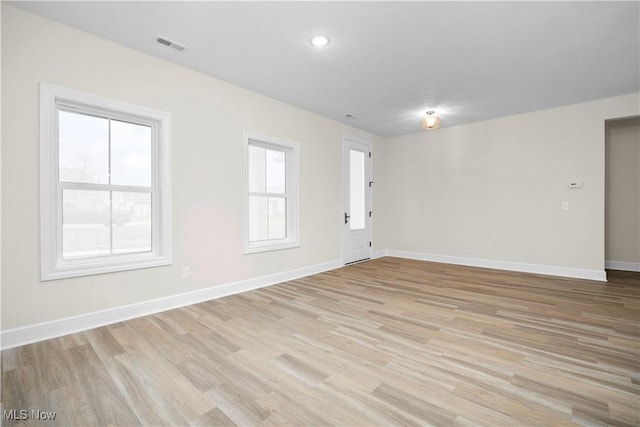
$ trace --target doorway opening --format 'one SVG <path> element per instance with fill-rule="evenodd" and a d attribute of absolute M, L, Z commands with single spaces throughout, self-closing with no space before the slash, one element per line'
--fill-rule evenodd
<path fill-rule="evenodd" d="M 608 277 L 625 272 L 625 276 L 635 276 L 640 279 L 640 116 L 605 121 L 605 267 Z"/>

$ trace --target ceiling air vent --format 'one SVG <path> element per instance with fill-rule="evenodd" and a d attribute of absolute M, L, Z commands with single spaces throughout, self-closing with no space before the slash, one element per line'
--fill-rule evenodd
<path fill-rule="evenodd" d="M 185 51 L 187 48 L 186 46 L 179 43 L 160 36 L 159 36 L 155 38 L 156 42 L 167 47 L 169 47 L 178 51 L 181 52 Z"/>

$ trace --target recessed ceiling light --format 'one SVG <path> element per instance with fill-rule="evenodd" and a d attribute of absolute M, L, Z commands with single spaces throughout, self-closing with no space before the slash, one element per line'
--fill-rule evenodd
<path fill-rule="evenodd" d="M 323 47 L 329 44 L 329 38 L 325 36 L 319 35 L 313 37 L 310 41 L 311 44 L 315 47 Z"/>

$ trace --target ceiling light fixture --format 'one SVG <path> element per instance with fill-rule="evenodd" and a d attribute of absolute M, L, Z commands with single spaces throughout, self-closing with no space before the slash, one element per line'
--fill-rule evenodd
<path fill-rule="evenodd" d="M 329 44 L 329 38 L 325 36 L 319 35 L 313 37 L 310 41 L 311 44 L 315 47 L 324 47 Z"/>
<path fill-rule="evenodd" d="M 422 126 L 425 130 L 433 130 L 439 128 L 440 124 L 440 120 L 439 116 L 435 115 L 435 111 L 429 110 L 431 111 L 427 111 L 425 116 L 423 117 L 421 122 Z"/>

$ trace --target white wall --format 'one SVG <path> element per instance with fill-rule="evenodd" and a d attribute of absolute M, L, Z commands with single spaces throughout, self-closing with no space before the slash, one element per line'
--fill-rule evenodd
<path fill-rule="evenodd" d="M 385 219 L 389 225 L 386 244 L 391 253 L 403 253 L 425 259 L 447 259 L 469 263 L 479 259 L 475 264 L 604 279 L 604 128 L 606 119 L 638 115 L 640 98 L 636 94 L 608 99 L 394 138 L 388 141 L 386 163 Z M 582 189 L 568 189 L 571 179 L 583 181 Z M 569 210 L 561 211 L 561 202 L 568 202 Z"/>
<path fill-rule="evenodd" d="M 340 213 L 333 208 L 341 203 L 341 146 L 344 133 L 379 144 L 379 138 L 274 100 L 62 25 L 6 4 L 2 4 L 2 208 L 2 329 L 7 330 L 128 305 L 238 281 L 330 263 L 341 259 Z M 169 112 L 172 116 L 173 188 L 173 244 L 174 262 L 173 266 L 47 282 L 39 281 L 39 82 L 45 82 Z M 301 143 L 301 248 L 242 256 L 241 234 L 242 202 L 242 146 L 244 129 Z M 191 266 L 191 279 L 180 280 L 182 266 Z"/>
<path fill-rule="evenodd" d="M 606 205 L 605 216 L 606 220 L 605 235 L 605 255 L 607 268 L 640 271 L 640 117 L 609 121 L 606 125 L 606 132 L 605 201 Z"/>

